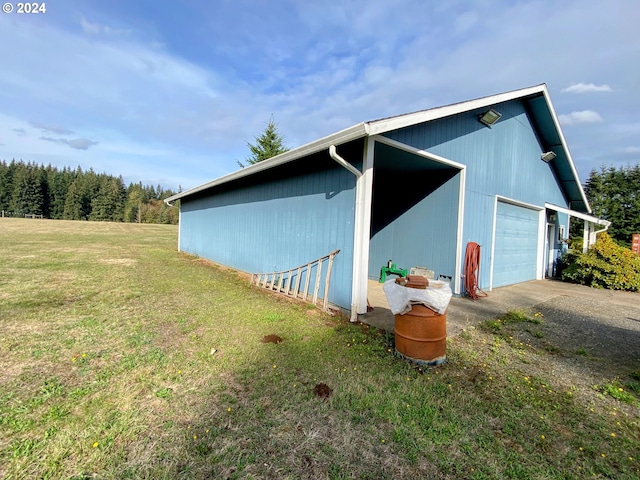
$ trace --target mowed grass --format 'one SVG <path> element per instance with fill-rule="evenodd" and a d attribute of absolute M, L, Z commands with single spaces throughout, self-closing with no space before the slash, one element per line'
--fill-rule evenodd
<path fill-rule="evenodd" d="M 177 251 L 177 227 L 171 226 L 6 219 L 0 220 L 0 479 L 240 478 L 424 478 L 513 479 L 640 478 L 640 446 L 637 392 L 627 392 L 631 400 L 597 392 L 587 396 L 558 377 L 542 378 L 529 374 L 528 364 L 553 353 L 508 341 L 509 318 L 449 340 L 446 365 L 432 369 L 418 369 L 395 357 L 391 335 L 322 314 L 309 306 L 281 299 L 248 285 L 243 277 Z M 314 387 L 323 382 L 333 391 L 327 399 L 315 396 Z M 283 338 L 281 343 L 262 343 L 267 334 Z"/>

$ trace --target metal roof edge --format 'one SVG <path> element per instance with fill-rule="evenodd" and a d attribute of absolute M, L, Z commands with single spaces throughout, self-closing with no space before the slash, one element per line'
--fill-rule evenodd
<path fill-rule="evenodd" d="M 610 221 L 579 212 L 552 204 L 548 203 L 545 203 L 545 208 L 546 208 L 570 215 L 570 216 L 586 220 L 592 223 L 608 227 L 612 224 Z"/>
<path fill-rule="evenodd" d="M 279 166 L 306 156 L 329 148 L 329 146 L 342 144 L 368 135 L 369 128 L 366 123 L 362 122 L 325 137 L 293 149 L 276 156 L 255 164 L 251 165 L 190 189 L 167 198 L 164 202 L 169 203 L 181 199 L 217 186 L 226 183 Z"/>
<path fill-rule="evenodd" d="M 554 123 L 556 129 L 561 140 L 562 146 L 566 153 L 570 168 L 573 176 L 579 188 L 582 199 L 588 213 L 593 213 L 581 183 L 571 154 L 562 130 L 548 91 L 545 84 L 543 93 Z"/>
<path fill-rule="evenodd" d="M 369 122 L 371 135 L 378 134 L 382 134 L 394 130 L 454 115 L 468 111 L 528 96 L 546 92 L 546 84 L 542 84 L 534 86 L 484 97 L 420 111 L 382 119 Z"/>

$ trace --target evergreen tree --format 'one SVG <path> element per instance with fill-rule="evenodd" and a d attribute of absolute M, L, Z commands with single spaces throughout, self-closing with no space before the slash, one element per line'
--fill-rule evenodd
<path fill-rule="evenodd" d="M 613 222 L 608 231 L 610 236 L 620 243 L 630 245 L 632 233 L 640 233 L 640 165 L 616 168 L 612 167 L 601 167 L 600 171 L 592 170 L 588 180 L 585 185 L 585 191 L 594 215 Z"/>
<path fill-rule="evenodd" d="M 64 210 L 68 189 L 74 177 L 73 172 L 66 167 L 62 171 L 58 171 L 55 167 L 46 171 L 49 190 L 49 218 L 56 219 L 60 219 L 64 218 Z"/>
<path fill-rule="evenodd" d="M 68 189 L 63 212 L 63 218 L 70 220 L 85 220 L 83 208 L 83 196 L 81 182 L 82 184 L 80 177 L 76 177 L 70 185 Z"/>
<path fill-rule="evenodd" d="M 13 180 L 13 191 L 10 208 L 15 216 L 21 216 L 28 214 L 43 215 L 43 196 L 41 176 L 39 169 L 31 164 L 26 165 L 22 162 L 18 164 Z"/>
<path fill-rule="evenodd" d="M 102 221 L 122 221 L 124 212 L 124 201 L 125 191 L 121 178 L 109 177 L 103 176 L 99 178 L 99 185 L 97 194 L 91 198 L 91 210 L 90 219 Z"/>
<path fill-rule="evenodd" d="M 126 200 L 124 208 L 124 222 L 141 222 L 140 213 L 141 206 L 144 202 L 144 197 L 145 195 L 141 184 L 135 184 L 131 183 L 127 189 Z"/>
<path fill-rule="evenodd" d="M 275 122 L 272 116 L 264 132 L 259 136 L 255 138 L 257 144 L 246 143 L 250 150 L 251 154 L 247 159 L 248 165 L 252 165 L 283 153 L 289 150 L 289 149 L 285 147 L 283 138 L 279 133 Z M 239 161 L 237 162 L 241 167 L 245 167 L 246 165 Z"/>
<path fill-rule="evenodd" d="M 38 173 L 41 189 L 42 194 L 41 213 L 45 218 L 50 218 L 50 188 L 48 180 L 47 168 L 46 168 L 42 164 L 38 169 Z M 51 165 L 49 165 L 48 168 L 52 169 Z M 34 163 L 34 168 L 36 167 Z"/>
<path fill-rule="evenodd" d="M 6 216 L 8 215 L 13 194 L 13 178 L 16 167 L 15 159 L 9 165 L 4 161 L 0 163 L 0 211 L 4 211 Z"/>

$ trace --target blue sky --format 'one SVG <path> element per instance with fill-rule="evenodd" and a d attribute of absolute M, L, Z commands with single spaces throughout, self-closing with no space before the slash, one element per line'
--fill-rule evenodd
<path fill-rule="evenodd" d="M 235 170 L 248 154 L 247 144 L 262 132 L 272 114 L 290 149 L 355 124 L 366 121 L 546 83 L 582 181 L 594 167 L 640 163 L 640 5 L 635 0 L 581 1 L 414 0 L 270 1 L 140 1 L 54 0 L 46 2 L 46 14 L 0 13 L 0 158 L 75 167 L 124 176 L 124 181 L 187 189 Z"/>

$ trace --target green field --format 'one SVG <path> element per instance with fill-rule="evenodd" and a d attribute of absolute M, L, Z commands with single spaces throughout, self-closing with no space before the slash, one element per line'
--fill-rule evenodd
<path fill-rule="evenodd" d="M 612 383 L 610 392 L 584 392 L 556 377 L 544 378 L 529 373 L 527 366 L 538 359 L 553 361 L 553 352 L 508 342 L 508 328 L 516 328 L 518 318 L 469 331 L 449 341 L 445 367 L 417 370 L 393 355 L 393 337 L 373 329 L 328 316 L 310 306 L 281 299 L 248 285 L 243 277 L 177 251 L 176 226 L 36 220 L 0 219 L 0 479 L 246 478 L 371 479 L 421 478 L 514 479 L 640 478 L 640 409 L 637 393 Z M 315 394 L 320 383 L 332 390 L 327 398 Z M 262 342 L 270 334 L 282 338 L 282 343 Z"/>

